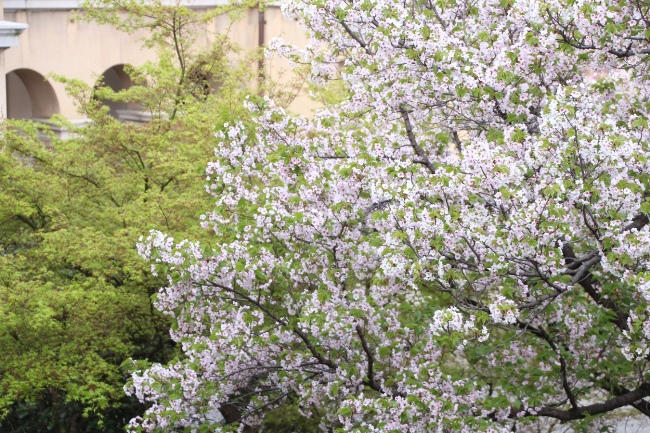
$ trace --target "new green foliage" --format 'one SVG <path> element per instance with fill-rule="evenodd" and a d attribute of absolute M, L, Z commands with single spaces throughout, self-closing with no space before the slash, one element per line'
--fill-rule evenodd
<path fill-rule="evenodd" d="M 231 5 L 203 15 L 182 6 L 111 1 L 91 2 L 87 17 L 131 33 L 141 27 L 149 31 L 143 45 L 155 50 L 159 59 L 136 68 L 126 67 L 134 86 L 121 91 L 58 77 L 77 101 L 79 112 L 90 121 L 80 128 L 60 118 L 53 122 L 72 131 L 72 138 L 62 141 L 41 124 L 10 120 L 3 126 L 0 147 L 0 345 L 0 431 L 118 431 L 143 408 L 123 394 L 125 373 L 119 366 L 130 357 L 165 363 L 177 355 L 169 337 L 170 322 L 153 308 L 152 296 L 167 280 L 150 276 L 149 265 L 137 256 L 136 242 L 151 229 L 163 227 L 176 237 L 202 236 L 195 218 L 208 207 L 210 199 L 204 192 L 205 164 L 213 156 L 214 134 L 225 122 L 246 121 L 248 115 L 242 104 L 254 79 L 253 56 L 233 56 L 235 49 L 224 35 L 213 35 L 214 43 L 200 47 L 195 38 L 197 26 L 219 14 L 232 13 L 247 5 Z M 122 123 L 110 115 L 107 99 L 137 106 L 148 121 L 139 124 Z"/>

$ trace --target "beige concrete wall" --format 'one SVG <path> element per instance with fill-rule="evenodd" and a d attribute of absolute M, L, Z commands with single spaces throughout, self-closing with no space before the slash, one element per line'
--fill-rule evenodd
<path fill-rule="evenodd" d="M 32 70 L 44 76 L 52 73 L 64 75 L 67 77 L 81 79 L 87 83 L 94 84 L 98 76 L 112 66 L 125 63 L 140 64 L 153 57 L 153 53 L 141 49 L 136 37 L 119 32 L 112 28 L 91 23 L 70 21 L 71 13 L 65 10 L 29 10 L 17 11 L 5 10 L 5 20 L 29 24 L 29 28 L 21 35 L 19 46 L 5 50 L 5 69 L 7 73 L 22 69 Z M 79 118 L 72 101 L 65 93 L 63 84 L 50 81 L 58 100 L 60 113 L 71 119 Z M 38 98 L 41 94 L 32 96 Z"/>
<path fill-rule="evenodd" d="M 308 43 L 307 33 L 305 29 L 301 28 L 295 20 L 285 17 L 282 13 L 280 7 L 272 7 L 265 10 L 266 25 L 267 31 L 265 40 L 268 42 L 271 38 L 280 37 L 286 41 L 299 47 L 304 48 Z M 271 78 L 281 81 L 288 79 L 293 79 L 291 72 L 291 67 L 287 61 L 276 56 L 267 59 L 265 63 L 266 70 L 270 72 Z M 289 108 L 293 112 L 306 115 L 312 112 L 320 106 L 308 97 L 305 84 L 303 91 L 294 99 Z M 278 78 L 280 76 L 285 78 Z"/>
<path fill-rule="evenodd" d="M 63 8 L 43 9 L 44 0 L 39 1 L 38 8 L 11 9 L 6 6 L 13 3 L 5 1 L 4 20 L 28 24 L 29 28 L 20 36 L 20 45 L 4 50 L 4 70 L 9 76 L 9 85 L 15 84 L 17 76 L 23 78 L 28 75 L 33 82 L 35 76 L 30 70 L 44 76 L 52 73 L 80 79 L 93 86 L 101 74 L 113 66 L 123 64 L 139 65 L 154 58 L 156 54 L 143 48 L 139 40 L 142 34 L 129 35 L 118 31 L 111 27 L 80 21 L 71 20 L 72 10 Z M 211 41 L 213 32 L 228 32 L 231 39 L 245 50 L 255 49 L 258 44 L 258 10 L 249 10 L 238 22 L 231 24 L 226 17 L 219 17 L 205 25 L 205 31 L 199 34 L 197 44 L 204 45 Z M 299 29 L 295 22 L 282 16 L 279 7 L 271 6 L 265 12 L 265 40 L 278 36 L 284 37 L 292 42 L 302 46 L 307 42 L 303 30 Z M 76 113 L 72 99 L 65 94 L 63 85 L 50 81 L 51 87 L 58 101 L 58 112 L 73 120 L 80 120 L 80 115 Z M 316 105 L 303 94 L 292 103 L 292 110 L 306 113 Z M 26 98 L 26 90 L 18 85 L 8 91 L 10 102 L 13 106 Z M 41 117 L 47 114 L 47 107 L 55 107 L 49 102 L 38 102 L 31 109 L 31 117 Z M 37 86 L 30 91 L 32 99 L 47 97 L 48 91 L 43 91 L 44 86 Z M 13 114 L 19 113 L 21 117 L 29 116 L 29 107 L 18 107 Z M 283 62 L 275 61 L 266 65 L 273 68 L 272 76 Z"/>

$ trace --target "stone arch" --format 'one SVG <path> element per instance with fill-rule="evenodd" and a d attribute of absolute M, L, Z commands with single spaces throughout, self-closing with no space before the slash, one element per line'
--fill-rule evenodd
<path fill-rule="evenodd" d="M 125 70 L 126 64 L 117 64 L 105 70 L 101 77 L 101 85 L 111 88 L 114 92 L 118 92 L 122 90 L 127 89 L 133 85 L 133 81 Z M 111 116 L 123 121 L 134 121 L 138 122 L 143 121 L 142 116 L 143 107 L 139 104 L 105 100 L 101 100 L 101 103 L 109 107 Z M 97 82 L 96 88 L 100 85 L 100 81 Z"/>
<path fill-rule="evenodd" d="M 7 100 L 7 117 L 15 119 L 48 119 L 59 112 L 59 105 L 57 96 L 51 84 L 47 81 L 43 75 L 31 69 L 16 69 L 6 74 Z"/>

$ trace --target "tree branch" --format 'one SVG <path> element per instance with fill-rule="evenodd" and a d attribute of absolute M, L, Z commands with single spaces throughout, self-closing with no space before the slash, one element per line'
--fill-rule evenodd
<path fill-rule="evenodd" d="M 650 395 L 650 382 L 644 382 L 638 388 L 600 403 L 564 410 L 546 406 L 538 410 L 531 409 L 513 408 L 508 418 L 519 418 L 518 414 L 524 413 L 524 416 L 543 416 L 557 419 L 563 422 L 570 421 L 609 412 L 622 407 L 630 405 L 634 406 L 640 404 L 636 402 Z"/>
<path fill-rule="evenodd" d="M 638 213 L 633 219 L 631 223 L 625 226 L 622 230 L 623 233 L 629 231 L 633 229 L 640 230 L 650 222 L 650 218 L 644 213 Z"/>
<path fill-rule="evenodd" d="M 374 378 L 374 373 L 373 369 L 374 359 L 373 355 L 368 345 L 364 336 L 362 328 L 358 324 L 356 327 L 356 332 L 360 339 L 362 347 L 367 357 L 367 374 L 368 380 L 367 384 L 373 389 L 381 393 L 382 391 L 380 386 L 376 382 Z"/>
<path fill-rule="evenodd" d="M 423 165 L 433 174 L 435 174 L 436 169 L 426 155 L 423 150 L 418 143 L 414 134 L 408 111 L 402 106 L 399 111 L 404 121 L 405 126 L 408 138 L 412 148 L 416 154 L 420 158 L 413 161 Z"/>
<path fill-rule="evenodd" d="M 604 384 L 600 387 L 603 389 L 610 392 L 616 396 L 621 396 L 626 394 L 630 392 L 630 390 L 620 385 L 613 383 L 609 387 Z M 640 400 L 629 405 L 650 418 L 650 402 L 644 400 Z"/>
<path fill-rule="evenodd" d="M 553 351 L 558 357 L 560 364 L 560 371 L 562 383 L 562 386 L 573 409 L 574 410 L 578 409 L 578 406 L 576 398 L 569 385 L 567 377 L 567 366 L 565 360 L 557 346 L 549 334 L 541 326 L 535 327 L 527 323 L 517 320 L 517 325 L 519 328 L 530 332 L 546 342 Z"/>
<path fill-rule="evenodd" d="M 360 47 L 364 49 L 367 54 L 371 56 L 375 54 L 370 49 L 365 41 L 350 28 L 344 20 L 339 20 L 340 23 L 343 27 L 348 35 L 352 38 L 358 43 Z"/>
<path fill-rule="evenodd" d="M 593 277 L 589 268 L 600 261 L 599 255 L 586 260 L 575 270 L 577 262 L 581 261 L 585 259 L 578 259 L 575 254 L 572 246 L 568 242 L 562 246 L 562 252 L 566 266 L 570 270 L 566 273 L 571 274 L 575 271 L 574 277 L 572 279 L 572 283 L 580 285 L 594 302 L 602 307 L 610 310 L 616 314 L 616 318 L 612 321 L 620 330 L 628 330 L 628 321 L 629 315 L 621 310 L 615 302 L 608 298 L 603 298 L 599 292 L 594 286 Z"/>
<path fill-rule="evenodd" d="M 246 294 L 236 290 L 236 289 L 217 283 L 211 281 L 207 281 L 206 284 L 216 287 L 239 297 L 238 301 L 244 301 L 249 303 L 260 309 L 260 310 L 277 323 L 283 326 L 287 326 L 288 322 L 278 317 L 259 301 L 254 299 Z M 333 362 L 322 355 L 314 346 L 309 339 L 308 335 L 296 326 L 292 330 L 303 342 L 314 358 L 316 359 L 322 364 L 332 369 L 336 369 L 337 365 Z"/>
<path fill-rule="evenodd" d="M 33 231 L 37 231 L 39 228 L 35 222 L 30 218 L 24 215 L 20 214 L 16 214 L 15 217 L 16 218 L 31 228 Z"/>
<path fill-rule="evenodd" d="M 314 358 L 315 358 L 322 364 L 334 370 L 338 367 L 335 363 L 328 359 L 318 352 L 311 342 L 308 337 L 303 331 L 296 327 L 292 329 L 301 339 L 304 343 Z"/>

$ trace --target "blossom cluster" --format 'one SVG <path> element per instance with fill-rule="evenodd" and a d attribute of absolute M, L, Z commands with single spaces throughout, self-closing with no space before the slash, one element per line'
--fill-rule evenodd
<path fill-rule="evenodd" d="M 642 373 L 649 341 L 650 213 L 649 85 L 647 71 L 649 7 L 640 2 L 549 0 L 500 0 L 413 2 L 390 0 L 307 0 L 289 3 L 285 11 L 303 22 L 317 42 L 303 52 L 276 41 L 280 53 L 312 65 L 316 80 L 341 79 L 348 85 L 348 99 L 309 118 L 292 116 L 269 100 L 248 102 L 256 117 L 255 126 L 230 125 L 216 137 L 215 160 L 208 165 L 208 192 L 214 196 L 215 207 L 201 218 L 204 228 L 214 231 L 214 245 L 181 244 L 174 248 L 163 234 L 155 233 L 139 248 L 170 273 L 170 285 L 159 292 L 156 306 L 175 320 L 172 335 L 186 354 L 182 361 L 136 373 L 128 391 L 153 405 L 143 418 L 132 421 L 131 429 L 148 431 L 208 428 L 218 432 L 263 422 L 265 411 L 283 404 L 296 404 L 304 416 L 319 418 L 322 427 L 354 432 L 521 431 L 540 418 L 600 424 L 597 416 L 628 404 L 623 396 L 650 396 L 650 384 Z M 221 408 L 237 415 L 221 424 L 207 419 L 207 412 Z"/>

